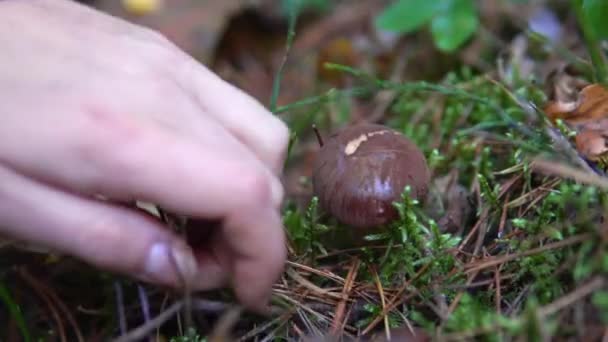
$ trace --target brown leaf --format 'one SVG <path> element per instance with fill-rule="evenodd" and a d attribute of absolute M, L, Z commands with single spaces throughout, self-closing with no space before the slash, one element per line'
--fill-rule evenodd
<path fill-rule="evenodd" d="M 555 99 L 544 108 L 548 117 L 554 122 L 560 118 L 577 132 L 574 143 L 579 153 L 587 159 L 595 162 L 602 161 L 608 154 L 607 140 L 608 136 L 608 88 L 600 84 L 592 84 L 584 86 L 580 91 L 576 90 L 580 83 L 578 79 L 564 74 L 556 77 L 554 86 L 551 96 Z"/>
<path fill-rule="evenodd" d="M 599 84 L 591 84 L 583 88 L 574 99 L 558 100 L 551 102 L 545 107 L 545 111 L 549 118 L 554 121 L 561 119 L 572 125 L 578 125 L 608 117 L 608 88 Z"/>
<path fill-rule="evenodd" d="M 582 154 L 588 159 L 592 161 L 598 161 L 604 157 L 605 157 L 608 151 L 607 141 L 608 135 L 608 130 L 603 130 L 587 129 L 582 131 L 576 135 L 576 147 L 578 151 Z"/>

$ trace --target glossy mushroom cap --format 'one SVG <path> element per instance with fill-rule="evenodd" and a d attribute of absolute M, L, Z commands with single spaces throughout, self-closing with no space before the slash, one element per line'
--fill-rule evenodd
<path fill-rule="evenodd" d="M 343 223 L 354 227 L 368 228 L 386 224 L 398 218 L 398 213 L 392 203 L 400 200 L 401 194 L 407 185 L 411 185 L 412 197 L 423 200 L 428 192 L 430 180 L 430 173 L 425 157 L 415 144 L 400 133 L 388 127 L 376 124 L 358 124 L 346 128 L 330 136 L 325 142 L 318 154 L 315 162 L 312 181 L 314 193 L 319 199 L 321 207 Z"/>

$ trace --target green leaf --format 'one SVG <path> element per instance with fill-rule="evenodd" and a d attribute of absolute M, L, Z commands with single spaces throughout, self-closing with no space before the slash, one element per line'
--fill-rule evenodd
<path fill-rule="evenodd" d="M 408 33 L 418 29 L 429 21 L 437 12 L 441 1 L 429 0 L 399 0 L 387 7 L 376 17 L 375 25 L 380 29 L 402 33 Z"/>
<path fill-rule="evenodd" d="M 431 31 L 436 47 L 445 52 L 453 52 L 461 46 L 471 37 L 478 27 L 479 23 L 475 6 L 472 0 L 447 0 L 444 4 L 440 12 L 431 22 Z"/>
<path fill-rule="evenodd" d="M 583 12 L 585 17 L 588 21 L 588 23 L 599 39 L 603 39 L 608 38 L 608 22 L 605 20 L 608 16 L 608 1 L 604 0 L 584 0 L 583 5 Z"/>

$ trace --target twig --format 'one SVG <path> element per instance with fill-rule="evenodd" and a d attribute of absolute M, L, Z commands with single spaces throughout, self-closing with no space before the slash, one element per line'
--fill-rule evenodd
<path fill-rule="evenodd" d="M 502 302 L 501 295 L 501 281 L 500 272 L 501 264 L 496 267 L 494 279 L 495 278 L 496 293 L 495 291 L 495 302 L 497 314 L 501 314 L 501 300 Z"/>
<path fill-rule="evenodd" d="M 531 167 L 535 171 L 549 175 L 559 176 L 565 178 L 570 178 L 576 181 L 589 185 L 596 186 L 604 190 L 608 190 L 608 181 L 607 179 L 589 171 L 584 171 L 564 164 L 542 159 L 537 159 L 532 162 Z"/>
<path fill-rule="evenodd" d="M 589 239 L 593 237 L 593 234 L 589 233 L 583 233 L 585 234 L 576 235 L 564 240 L 552 243 L 536 248 L 514 254 L 503 256 L 504 257 L 488 258 L 491 260 L 483 260 L 478 263 L 473 263 L 473 265 L 468 265 L 464 268 L 469 268 L 463 272 L 466 273 L 474 273 L 489 267 L 502 264 L 520 258 L 544 252 L 549 250 L 556 249 L 579 243 Z"/>
<path fill-rule="evenodd" d="M 513 301 L 505 314 L 506 316 L 510 316 L 514 314 L 517 308 L 523 301 L 523 300 L 527 295 L 532 286 L 532 284 L 527 284 Z"/>
<path fill-rule="evenodd" d="M 381 301 L 382 309 L 385 310 L 386 308 L 386 301 L 382 285 L 378 274 L 376 270 L 370 267 L 374 277 Z M 387 340 L 391 340 L 390 326 L 389 324 L 388 315 L 384 315 L 385 331 Z"/>
<path fill-rule="evenodd" d="M 150 311 L 148 298 L 144 288 L 139 284 L 137 284 L 137 286 L 139 298 L 141 305 L 142 313 L 144 318 L 144 322 L 147 323 L 150 319 Z M 152 342 L 153 342 L 153 337 L 149 335 L 148 339 Z"/>
<path fill-rule="evenodd" d="M 472 237 L 479 229 L 479 228 L 483 221 L 487 219 L 489 212 L 488 208 L 484 208 L 478 220 L 469 233 L 465 238 L 460 244 L 458 248 L 458 252 L 463 252 L 464 248 Z"/>
<path fill-rule="evenodd" d="M 142 340 L 146 336 L 147 336 L 155 329 L 161 325 L 169 319 L 181 309 L 184 305 L 184 301 L 180 300 L 171 305 L 171 306 L 154 318 L 142 325 L 128 332 L 123 334 L 119 337 L 113 340 L 113 342 L 129 342 Z"/>
<path fill-rule="evenodd" d="M 306 265 L 301 264 L 287 260 L 287 264 L 303 270 L 304 271 L 312 273 L 320 276 L 327 277 L 327 278 L 335 281 L 341 285 L 343 285 L 345 281 L 345 279 L 339 276 L 332 273 L 321 271 Z"/>
<path fill-rule="evenodd" d="M 357 275 L 360 263 L 359 259 L 355 259 L 349 270 L 342 292 L 341 299 L 336 308 L 332 325 L 331 333 L 335 334 L 341 325 L 340 323 L 344 315 L 344 311 L 355 279 Z"/>
<path fill-rule="evenodd" d="M 65 330 L 61 319 L 59 314 L 52 301 L 42 288 L 38 281 L 22 268 L 21 268 L 19 273 L 22 277 L 36 292 L 46 304 L 48 308 L 51 312 L 51 314 L 56 322 L 60 341 L 67 342 Z"/>
<path fill-rule="evenodd" d="M 296 305 L 305 311 L 309 312 L 320 320 L 322 320 L 328 323 L 329 324 L 331 324 L 331 320 L 326 316 L 319 313 L 313 310 L 307 306 L 292 298 L 286 295 L 282 294 L 277 294 L 277 296 L 278 296 L 295 305 Z"/>
<path fill-rule="evenodd" d="M 124 308 L 124 298 L 121 284 L 118 280 L 114 281 L 114 286 L 116 297 L 116 302 L 118 319 L 120 332 L 121 335 L 127 333 L 127 326 Z"/>
<path fill-rule="evenodd" d="M 448 312 L 446 316 L 448 317 L 453 313 L 460 301 L 465 292 L 466 291 L 460 291 L 455 297 L 448 308 Z M 467 286 L 471 286 L 470 285 L 477 276 L 478 272 L 476 272 L 471 275 L 467 281 Z"/>
<path fill-rule="evenodd" d="M 407 281 L 401 286 L 397 292 L 393 297 L 385 309 L 383 309 L 379 316 L 374 319 L 362 332 L 361 335 L 364 335 L 368 333 L 378 324 L 382 321 L 387 314 L 408 298 L 402 295 L 410 285 L 410 284 L 424 274 L 429 268 L 431 264 L 427 263 L 419 270 L 413 278 Z"/>
<path fill-rule="evenodd" d="M 85 340 L 75 319 L 73 315 L 66 305 L 59 297 L 53 289 L 46 285 L 42 282 L 36 281 L 34 277 L 28 272 L 24 269 L 21 269 L 21 272 L 36 282 L 42 292 L 43 291 L 49 298 L 49 299 L 55 303 L 63 313 L 74 330 L 74 334 L 75 334 L 78 341 L 84 342 Z"/>
<path fill-rule="evenodd" d="M 239 341 L 244 341 L 248 339 L 250 339 L 258 335 L 272 326 L 277 323 L 289 316 L 289 313 L 285 313 L 284 315 L 277 317 L 274 319 L 250 331 L 246 334 L 242 336 L 237 340 Z"/>
<path fill-rule="evenodd" d="M 569 293 L 549 304 L 539 309 L 539 314 L 542 318 L 553 314 L 571 305 L 582 298 L 587 296 L 606 285 L 606 279 L 600 275 L 594 277 L 589 281 L 585 284 L 577 288 L 573 291 Z"/>
<path fill-rule="evenodd" d="M 230 340 L 230 331 L 236 323 L 241 315 L 243 309 L 239 306 L 233 307 L 221 316 L 218 323 L 217 322 L 212 332 L 208 338 L 210 342 L 218 342 Z"/>
<path fill-rule="evenodd" d="M 327 289 L 324 289 L 307 280 L 292 269 L 288 269 L 286 273 L 289 276 L 299 284 L 321 296 L 325 295 L 333 298 L 338 300 L 342 298 L 342 295 L 338 294 L 339 293 L 334 293 Z"/>

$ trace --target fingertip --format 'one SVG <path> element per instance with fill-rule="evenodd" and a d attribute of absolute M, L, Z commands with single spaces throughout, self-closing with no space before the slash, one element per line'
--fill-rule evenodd
<path fill-rule="evenodd" d="M 267 312 L 269 303 L 272 296 L 273 286 L 280 278 L 284 270 L 285 262 L 287 258 L 287 250 L 284 235 L 279 233 L 267 235 L 266 244 L 262 246 L 256 258 L 251 258 L 244 260 L 238 260 L 235 268 L 234 275 L 233 285 L 240 301 L 248 308 L 258 313 L 262 313 Z"/>

